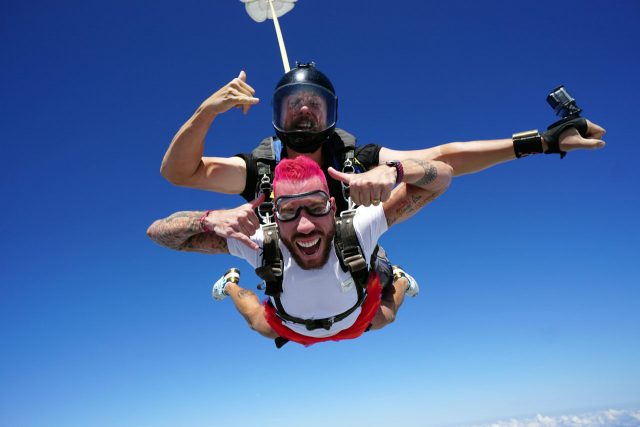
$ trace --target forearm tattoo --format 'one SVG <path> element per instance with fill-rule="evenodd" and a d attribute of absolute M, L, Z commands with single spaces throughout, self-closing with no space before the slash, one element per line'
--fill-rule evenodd
<path fill-rule="evenodd" d="M 226 239 L 213 233 L 202 233 L 195 235 L 188 239 L 180 250 L 212 254 L 229 253 Z"/>
<path fill-rule="evenodd" d="M 148 231 L 148 236 L 161 245 L 175 250 L 194 251 L 205 253 L 215 253 L 228 252 L 227 243 L 225 239 L 213 233 L 206 233 L 202 231 L 200 221 L 203 211 L 185 211 L 175 213 L 168 217 L 154 222 Z"/>
<path fill-rule="evenodd" d="M 407 159 L 410 161 L 420 166 L 424 170 L 423 176 L 413 183 L 414 185 L 421 186 L 425 186 L 429 184 L 435 180 L 438 176 L 437 169 L 432 163 L 421 159 Z"/>
<path fill-rule="evenodd" d="M 398 207 L 394 210 L 393 214 L 388 216 L 388 225 L 390 226 L 396 223 L 412 216 L 427 204 L 431 202 L 441 195 L 444 192 L 429 192 L 425 190 L 421 190 L 415 194 L 407 194 L 406 198 L 400 202 Z"/>

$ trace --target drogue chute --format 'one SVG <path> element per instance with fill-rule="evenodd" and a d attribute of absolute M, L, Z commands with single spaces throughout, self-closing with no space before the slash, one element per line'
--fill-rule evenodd
<path fill-rule="evenodd" d="M 247 12 L 252 19 L 257 22 L 263 22 L 268 19 L 273 19 L 275 30 L 277 36 L 285 72 L 289 72 L 290 70 L 289 62 L 278 19 L 280 17 L 292 10 L 297 0 L 239 0 L 246 5 L 245 6 Z"/>

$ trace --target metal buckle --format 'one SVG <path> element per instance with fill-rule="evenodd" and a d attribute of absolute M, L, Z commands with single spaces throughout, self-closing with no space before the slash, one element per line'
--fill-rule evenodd
<path fill-rule="evenodd" d="M 350 197 L 349 186 L 341 182 L 342 192 L 344 200 L 348 202 L 349 209 L 352 209 L 353 205 Z M 343 173 L 355 173 L 355 168 L 353 163 L 351 159 L 345 159 L 342 170 Z"/>
<path fill-rule="evenodd" d="M 259 188 L 261 193 L 265 194 L 265 201 L 260 206 L 258 210 L 258 215 L 262 220 L 263 224 L 268 224 L 272 223 L 273 217 L 273 204 L 274 203 L 267 201 L 271 199 L 272 187 L 269 176 L 265 174 L 261 177 Z M 259 193 L 255 196 L 258 197 Z"/>

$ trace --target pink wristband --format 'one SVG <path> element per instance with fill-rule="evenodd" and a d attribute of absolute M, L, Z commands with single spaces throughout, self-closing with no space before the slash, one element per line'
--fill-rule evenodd
<path fill-rule="evenodd" d="M 213 210 L 207 210 L 200 218 L 200 220 L 199 220 L 202 231 L 209 233 L 213 231 L 207 226 L 205 221 L 209 214 Z"/>
<path fill-rule="evenodd" d="M 403 166 L 401 162 L 397 160 L 392 160 L 394 161 L 387 161 L 386 164 L 387 166 L 395 168 L 397 173 L 396 179 L 396 183 L 398 184 L 402 182 L 404 177 L 404 170 Z"/>

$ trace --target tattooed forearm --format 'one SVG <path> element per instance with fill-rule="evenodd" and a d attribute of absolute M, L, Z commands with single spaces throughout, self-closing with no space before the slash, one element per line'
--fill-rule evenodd
<path fill-rule="evenodd" d="M 395 187 L 388 201 L 383 205 L 388 224 L 391 225 L 409 218 L 422 208 L 445 192 L 451 182 L 452 168 L 444 162 L 438 161 L 412 158 L 403 160 L 404 176 L 403 182 Z"/>
<path fill-rule="evenodd" d="M 205 253 L 228 253 L 227 243 L 225 239 L 213 233 L 204 233 L 201 227 L 200 220 L 204 212 L 200 211 L 184 211 L 175 213 L 168 217 L 154 222 L 147 231 L 148 236 L 157 243 L 168 248 L 176 250 L 195 251 Z"/>
<path fill-rule="evenodd" d="M 159 244 L 168 248 L 180 250 L 186 241 L 191 237 L 198 233 L 202 232 L 199 219 L 203 212 L 195 211 L 184 211 L 175 213 L 168 217 L 154 222 L 147 231 L 148 236 Z"/>
<path fill-rule="evenodd" d="M 412 216 L 427 204 L 431 202 L 441 195 L 443 192 L 428 192 L 423 190 L 412 194 L 408 193 L 406 198 L 400 202 L 394 210 L 387 215 L 387 222 L 389 226 L 402 221 Z"/>
<path fill-rule="evenodd" d="M 438 175 L 437 168 L 430 162 L 420 159 L 408 159 L 407 161 L 414 163 L 421 167 L 423 171 L 423 175 L 414 182 L 412 184 L 423 187 L 431 183 L 436 179 Z"/>
<path fill-rule="evenodd" d="M 229 253 L 226 239 L 213 233 L 199 233 L 189 238 L 179 250 L 212 254 Z"/>

